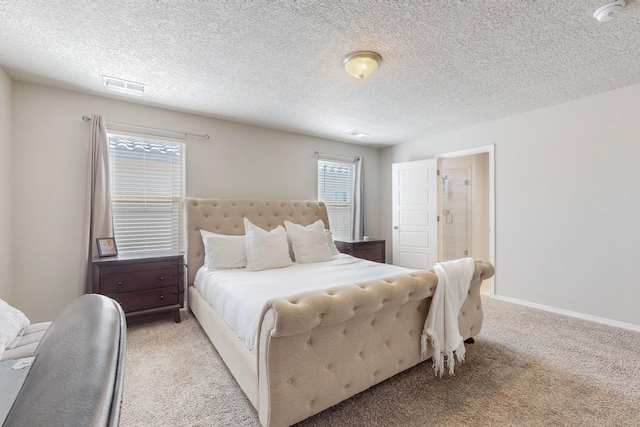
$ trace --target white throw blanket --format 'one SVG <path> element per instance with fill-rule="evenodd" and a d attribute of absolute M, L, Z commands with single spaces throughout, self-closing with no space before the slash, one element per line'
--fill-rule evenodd
<path fill-rule="evenodd" d="M 444 372 L 445 357 L 450 375 L 454 374 L 455 361 L 463 362 L 465 354 L 464 340 L 459 332 L 458 317 L 461 307 L 465 300 L 475 269 L 475 262 L 471 257 L 458 260 L 450 261 L 436 264 L 434 269 L 438 277 L 438 281 L 426 320 L 421 338 L 421 350 L 424 358 L 427 353 L 427 340 L 429 340 L 434 349 L 433 360 L 433 365 L 436 375 L 441 376 Z"/>

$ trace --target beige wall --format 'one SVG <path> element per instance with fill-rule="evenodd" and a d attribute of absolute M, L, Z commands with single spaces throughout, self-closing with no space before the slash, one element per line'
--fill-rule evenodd
<path fill-rule="evenodd" d="M 12 106 L 12 81 L 0 66 L 0 154 L 0 201 L 0 245 L 0 297 L 10 303 L 16 305 L 13 295 L 12 266 L 12 226 L 11 222 L 12 202 Z"/>
<path fill-rule="evenodd" d="M 193 197 L 291 199 L 316 199 L 316 151 L 352 156 L 364 155 L 366 164 L 367 208 L 367 233 L 377 236 L 379 229 L 378 150 L 359 146 L 241 124 L 20 82 L 13 82 L 13 113 L 14 187 L 15 191 L 13 229 L 20 238 L 15 240 L 15 295 L 25 312 L 35 321 L 53 318 L 67 304 L 82 293 L 83 286 L 81 250 L 89 125 L 80 119 L 83 115 L 100 114 L 110 121 L 210 134 L 211 140 L 191 139 L 187 142 L 187 195 Z"/>
<path fill-rule="evenodd" d="M 381 214 L 383 237 L 391 238 L 391 163 L 427 159 L 439 154 L 491 144 L 495 144 L 496 214 L 496 291 L 499 297 L 640 330 L 640 297 L 637 261 L 640 227 L 638 216 L 640 209 L 640 168 L 637 163 L 640 156 L 640 121 L 636 118 L 640 107 L 640 84 L 456 131 L 430 137 L 386 149 L 381 152 Z"/>

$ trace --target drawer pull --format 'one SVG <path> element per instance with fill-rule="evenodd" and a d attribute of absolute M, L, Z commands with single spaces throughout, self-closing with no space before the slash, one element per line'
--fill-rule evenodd
<path fill-rule="evenodd" d="M 117 284 L 117 285 L 121 285 L 124 283 L 122 281 L 118 281 Z"/>
<path fill-rule="evenodd" d="M 164 299 L 164 295 L 160 295 L 160 299 Z"/>
<path fill-rule="evenodd" d="M 160 276 L 159 280 L 162 280 L 160 281 L 164 280 L 164 276 Z"/>

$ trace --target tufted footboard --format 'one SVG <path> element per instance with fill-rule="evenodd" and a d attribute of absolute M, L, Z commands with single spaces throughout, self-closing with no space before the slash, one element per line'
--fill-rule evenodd
<path fill-rule="evenodd" d="M 259 417 L 263 426 L 288 426 L 319 412 L 421 362 L 420 338 L 437 279 L 434 271 L 421 271 L 411 274 L 319 291 L 308 292 L 282 299 L 271 300 L 265 313 L 259 333 L 260 339 L 258 358 Z M 483 318 L 480 295 L 480 287 L 483 280 L 493 275 L 493 268 L 490 263 L 476 262 L 476 269 L 467 298 L 459 315 L 460 332 L 465 339 L 475 335 L 480 331 Z"/>

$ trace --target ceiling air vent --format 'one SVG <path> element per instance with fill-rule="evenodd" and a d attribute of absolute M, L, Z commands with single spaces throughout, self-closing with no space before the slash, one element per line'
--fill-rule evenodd
<path fill-rule="evenodd" d="M 120 92 L 130 94 L 142 96 L 144 93 L 146 86 L 145 84 L 134 82 L 112 77 L 103 76 L 103 81 L 106 87 L 109 89 Z"/>

